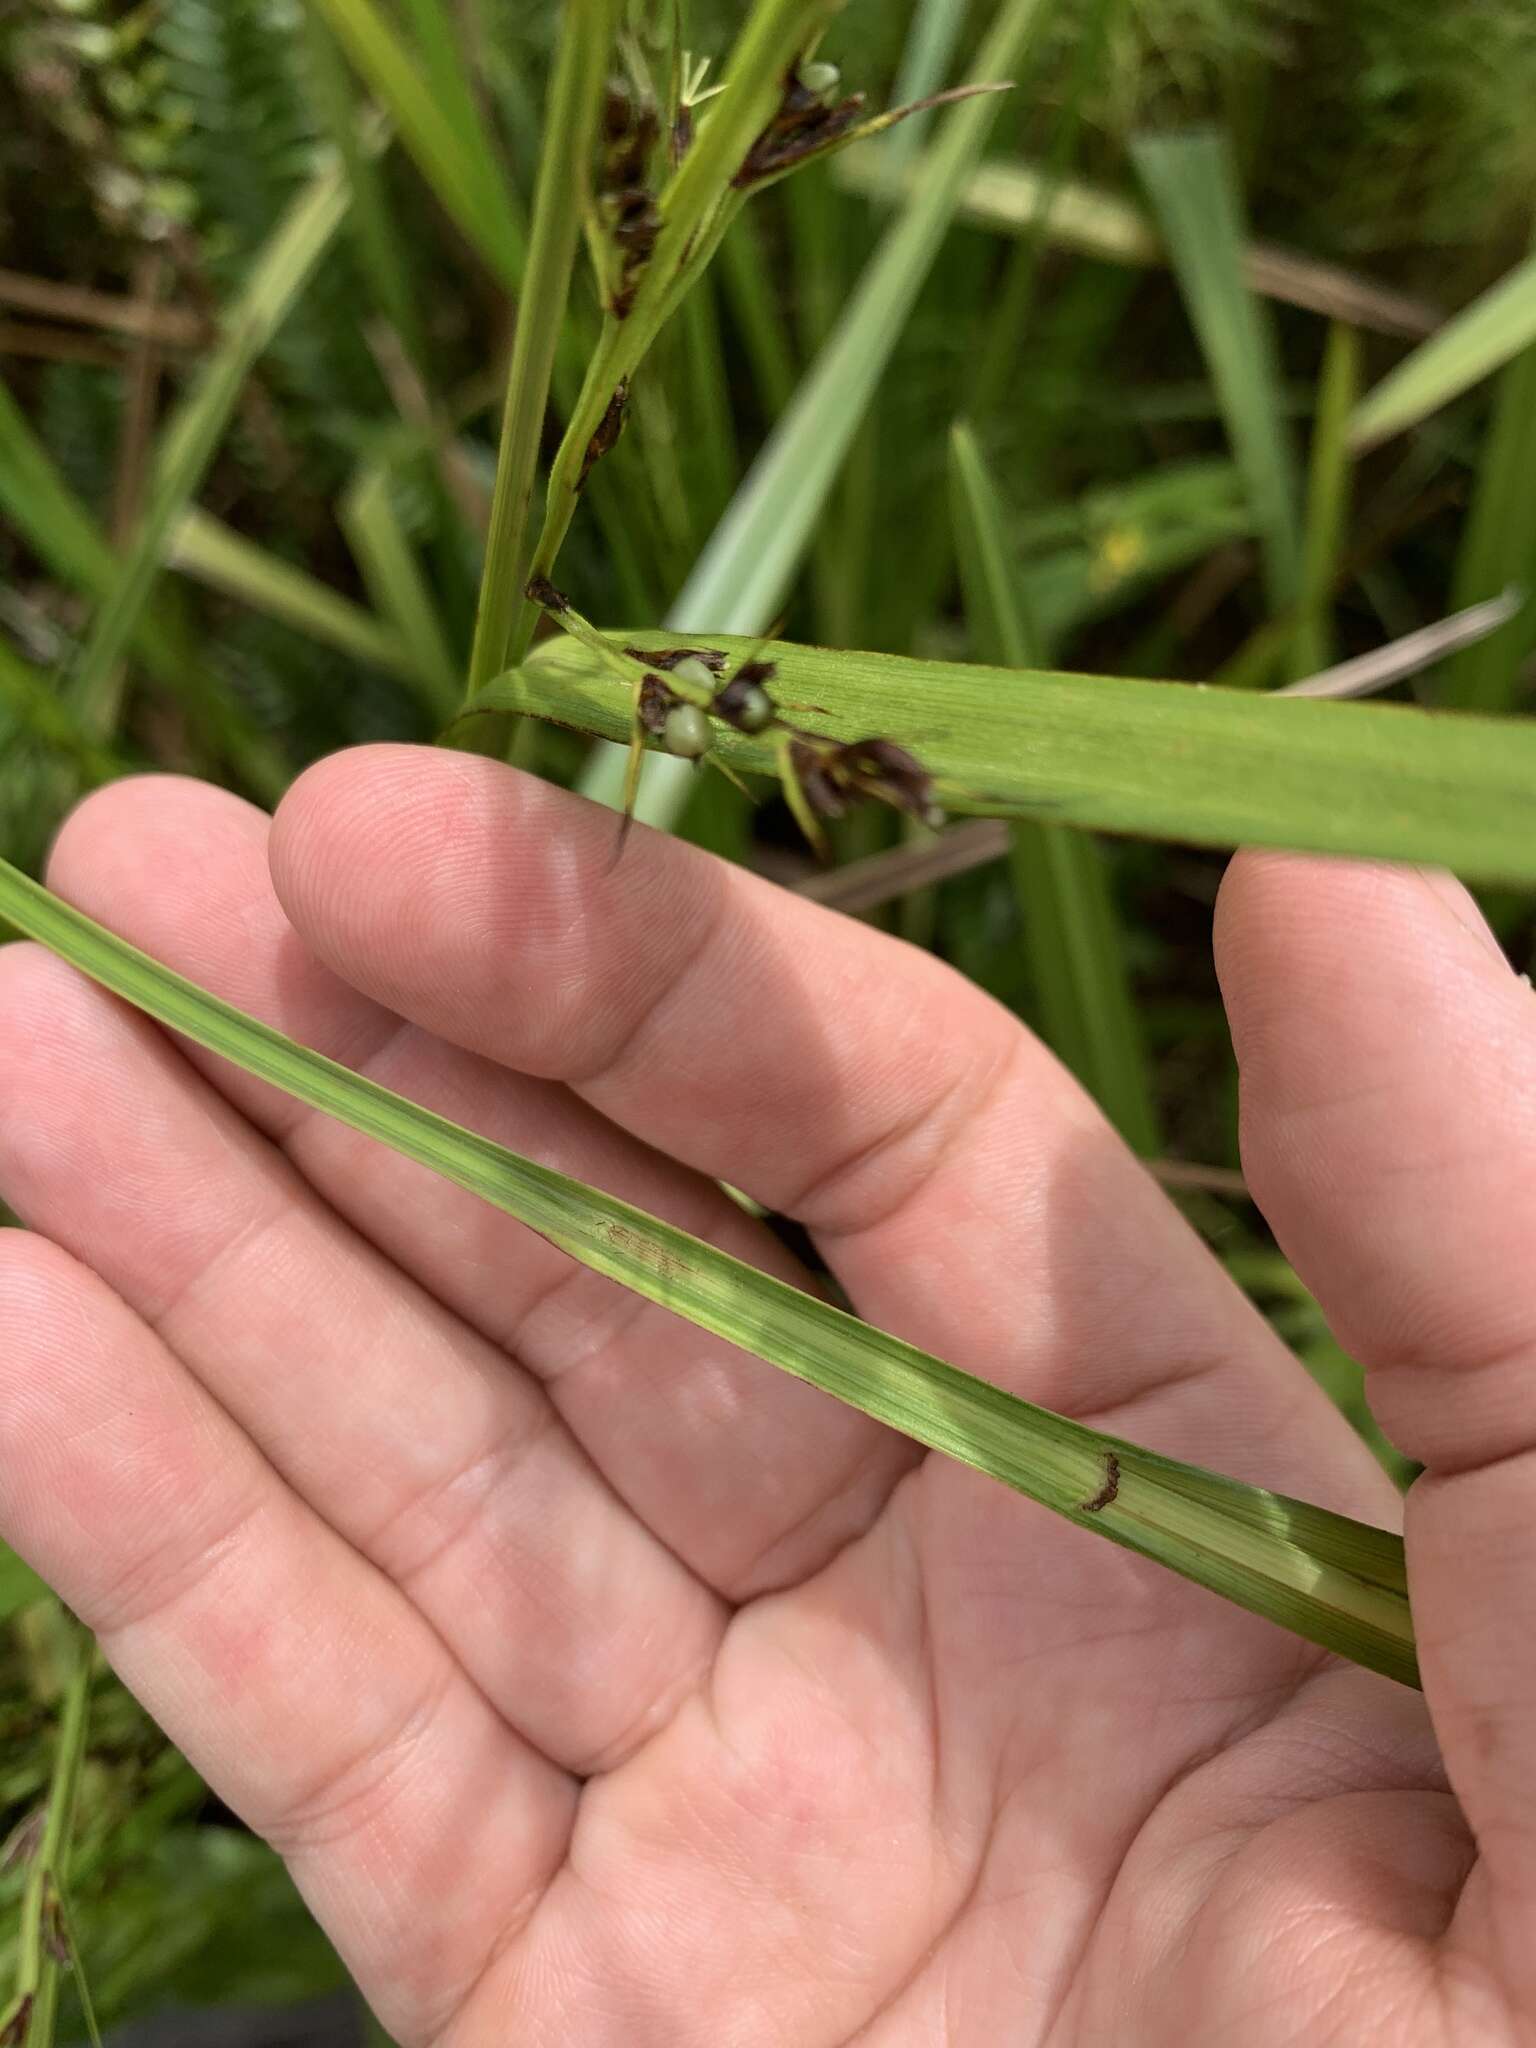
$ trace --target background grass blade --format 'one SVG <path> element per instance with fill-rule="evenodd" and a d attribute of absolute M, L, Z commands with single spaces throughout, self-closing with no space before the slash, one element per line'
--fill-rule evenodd
<path fill-rule="evenodd" d="M 1527 346 L 1501 373 L 1488 427 L 1480 449 L 1470 511 L 1458 550 L 1452 587 L 1452 604 L 1467 607 L 1513 586 L 1526 592 L 1526 605 L 1501 630 L 1453 658 L 1442 675 L 1436 700 L 1459 708 L 1490 712 L 1511 711 L 1519 695 L 1522 668 L 1536 648 L 1536 471 L 1536 345 Z"/>
<path fill-rule="evenodd" d="M 380 154 L 363 142 L 353 79 L 330 25 L 311 7 L 303 15 L 308 85 L 318 113 L 344 164 L 350 194 L 349 227 L 373 294 L 413 361 L 424 370 L 427 364 L 427 345 L 408 249 L 393 225 Z"/>
<path fill-rule="evenodd" d="M 200 485 L 246 377 L 304 287 L 346 213 L 349 191 L 339 167 L 320 173 L 282 220 L 225 320 L 222 336 L 195 384 L 162 433 L 151 496 L 118 579 L 97 617 L 70 684 L 70 693 L 88 726 L 100 734 L 114 728 L 120 664 L 134 635 L 177 522 Z"/>
<path fill-rule="evenodd" d="M 1285 609 L 1296 598 L 1301 556 L 1295 475 L 1281 408 L 1277 354 L 1268 316 L 1246 284 L 1243 267 L 1243 229 L 1235 168 L 1225 139 L 1211 131 L 1138 137 L 1132 154 L 1151 199 L 1194 326 L 1215 385 L 1233 452 L 1243 474 L 1263 545 L 1266 587 L 1272 611 Z"/>
<path fill-rule="evenodd" d="M 1534 253 L 1424 342 L 1366 395 L 1350 421 L 1350 443 L 1357 453 L 1415 425 L 1477 384 L 1536 340 L 1536 257 Z"/>
<path fill-rule="evenodd" d="M 906 105 L 925 99 L 942 89 L 949 76 L 964 23 L 964 9 L 952 0 L 917 0 L 892 92 L 892 105 Z M 876 142 L 889 164 L 899 166 L 919 158 L 924 140 L 934 120 L 933 110 L 925 110 L 900 123 Z"/>
<path fill-rule="evenodd" d="M 414 657 L 405 642 L 370 612 L 300 568 L 256 545 L 208 514 L 194 508 L 185 513 L 174 530 L 168 556 L 169 565 L 181 573 L 299 631 L 314 640 L 393 674 L 412 674 Z"/>
<path fill-rule="evenodd" d="M 387 615 L 409 657 L 408 672 L 432 721 L 439 725 L 451 718 L 459 703 L 461 670 L 414 552 L 396 516 L 391 499 L 390 472 L 383 463 L 365 465 L 339 503 L 338 517 L 376 605 Z"/>
<path fill-rule="evenodd" d="M 4 1544 L 0 1542 L 0 1624 L 21 1609 L 47 1596 L 47 1588 L 31 1569 Z"/>
<path fill-rule="evenodd" d="M 0 862 L 0 915 L 159 1021 L 513 1214 L 582 1263 L 927 1445 L 982 1470 L 1067 1519 L 1142 1554 L 1328 1648 L 1411 1685 L 1417 1680 L 1400 1538 L 1309 1505 L 1172 1461 L 1024 1402 L 613 1198 L 509 1151 L 373 1084 L 233 1009 L 124 944 L 14 869 Z"/>
<path fill-rule="evenodd" d="M 1011 864 L 1042 1036 L 1085 1086 L 1134 1150 L 1147 1157 L 1159 1150 L 1159 1133 L 1108 875 L 1100 849 L 1089 836 L 1062 826 L 1021 821 L 1012 826 Z M 980 657 L 1019 669 L 1038 655 L 1026 625 L 1002 504 L 971 429 L 959 424 L 951 436 L 951 477 L 959 560 L 972 645 Z"/>
<path fill-rule="evenodd" d="M 0 702 L 19 726 L 72 761 L 79 774 L 90 783 L 102 783 L 125 771 L 127 767 L 83 727 L 69 705 L 59 696 L 53 679 L 17 655 L 7 642 L 0 638 Z"/>
<path fill-rule="evenodd" d="M 774 693 L 800 726 L 847 742 L 876 733 L 911 750 L 933 775 L 939 802 L 952 811 L 1022 817 L 1215 846 L 1250 843 L 1447 865 L 1471 879 L 1536 884 L 1536 723 L 1470 717 L 1452 720 L 1408 706 L 1314 700 L 1108 677 L 1025 672 L 776 643 L 763 650 L 779 666 Z M 628 736 L 629 687 L 564 636 L 481 694 L 488 708 L 526 711 L 610 740 Z M 738 773 L 772 774 L 771 742 L 716 725 L 715 746 Z M 677 634 L 639 631 L 614 636 L 617 645 L 675 647 Z M 748 653 L 756 641 L 709 636 L 733 658 Z"/>
<path fill-rule="evenodd" d="M 1319 383 L 1310 456 L 1302 558 L 1297 599 L 1297 618 L 1290 659 L 1291 675 L 1296 678 L 1310 677 L 1333 661 L 1332 602 L 1347 525 L 1350 466 L 1347 425 L 1358 392 L 1360 351 L 1357 330 L 1335 322 L 1330 328 Z"/>
<path fill-rule="evenodd" d="M 961 219 L 1014 237 L 1039 233 L 1056 248 L 1113 263 L 1145 269 L 1168 261 L 1167 247 L 1146 210 L 1119 194 L 1035 164 L 998 156 L 975 168 L 962 189 L 957 210 Z M 1442 317 L 1437 306 L 1380 284 L 1373 278 L 1276 244 L 1250 239 L 1243 246 L 1242 273 L 1251 291 L 1364 329 L 1421 339 L 1438 328 Z M 893 162 L 880 148 L 860 145 L 836 161 L 834 176 L 847 188 L 884 201 L 902 201 L 915 190 L 921 172 L 910 163 Z M 885 150 L 905 131 L 897 128 L 886 141 Z"/>
<path fill-rule="evenodd" d="M 324 17 L 354 65 L 395 124 L 409 152 L 440 203 L 505 287 L 514 291 L 520 282 L 525 258 L 525 233 L 520 209 L 482 123 L 471 84 L 460 73 L 451 38 L 433 38 L 426 49 L 410 42 L 372 0 L 308 0 Z"/>
<path fill-rule="evenodd" d="M 15 1944 L 15 1995 L 0 2013 L 0 2036 L 11 2040 L 18 2016 L 22 2017 L 27 2048 L 52 2048 L 55 2033 L 61 1965 L 47 1936 L 51 1905 L 65 1896 L 88 1723 L 94 1639 L 61 1613 L 55 1616 L 59 1629 L 67 1635 L 53 1767 L 48 1785 L 42 1833 L 28 1862 Z"/>
<path fill-rule="evenodd" d="M 0 382 L 0 503 L 44 563 L 66 584 L 104 605 L 121 585 L 125 565 L 27 425 L 4 384 Z M 216 753 L 237 767 L 242 785 L 266 802 L 275 802 L 292 777 L 281 756 L 235 701 L 212 690 L 174 621 L 150 595 L 132 627 L 131 646 L 149 674 L 173 693 Z M 71 730 L 95 749 L 102 741 L 83 722 L 76 702 L 61 705 Z M 14 699 L 36 696 L 18 672 L 13 671 Z"/>

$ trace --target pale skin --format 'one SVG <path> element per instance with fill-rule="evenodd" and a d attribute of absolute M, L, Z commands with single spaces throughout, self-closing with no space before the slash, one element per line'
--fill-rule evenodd
<path fill-rule="evenodd" d="M 586 1274 L 502 1215 L 151 1027 L 32 946 L 0 949 L 0 1189 L 34 1232 L 0 1232 L 0 1529 L 98 1633 L 110 1661 L 221 1795 L 277 1846 L 393 2038 L 410 2048 L 994 2048 L 994 2044 L 1496 2044 L 1536 2037 L 1536 1465 L 1536 1008 L 1455 883 L 1414 872 L 1248 853 L 1226 875 L 1215 949 L 1242 1072 L 1244 1166 L 1280 1241 L 1358 1357 L 1387 1431 L 1427 1468 L 1405 1508 L 1425 1697 L 1334 1661 Z M 321 763 L 269 820 L 224 793 L 166 778 L 116 784 L 74 813 L 52 857 L 54 887 L 159 958 L 390 1086 L 794 1277 L 790 1258 L 717 1189 L 721 1176 L 804 1222 L 863 1314 L 974 1371 L 1135 1440 L 1388 1524 L 1404 1510 L 1371 1459 L 1069 1079 L 1014 1020 L 930 957 L 638 829 L 612 868 L 612 817 L 479 758 L 379 747 Z"/>

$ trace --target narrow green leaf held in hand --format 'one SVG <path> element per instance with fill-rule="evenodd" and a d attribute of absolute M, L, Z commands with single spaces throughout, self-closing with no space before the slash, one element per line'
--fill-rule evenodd
<path fill-rule="evenodd" d="M 500 1207 L 582 1263 L 932 1448 L 983 1471 L 1076 1524 L 1150 1558 L 1325 1647 L 1410 1685 L 1417 1677 L 1401 1538 L 1326 1510 L 1173 1461 L 1025 1402 L 612 1197 L 505 1149 L 372 1083 L 230 1007 L 120 940 L 4 862 L 0 862 L 0 916 L 163 1024 Z"/>
<path fill-rule="evenodd" d="M 1245 843 L 1445 865 L 1474 880 L 1536 885 L 1536 722 L 1439 715 L 1407 706 L 1263 696 L 1208 686 L 1013 670 L 707 636 L 731 661 L 758 654 L 777 665 L 773 697 L 787 719 L 818 735 L 848 743 L 878 735 L 909 751 L 933 778 L 935 799 L 946 811 L 1021 817 L 1225 848 Z M 573 639 L 544 642 L 526 666 L 496 680 L 478 699 L 487 709 L 526 712 L 610 740 L 628 740 L 632 690 Z M 742 734 L 719 722 L 714 753 L 737 773 L 777 774 L 773 735 Z M 607 637 L 638 649 L 676 647 L 679 635 L 637 631 Z"/>
<path fill-rule="evenodd" d="M 1536 257 L 1534 253 L 1424 342 L 1368 393 L 1350 420 L 1351 443 L 1357 452 L 1407 429 L 1470 389 L 1536 340 Z"/>
<path fill-rule="evenodd" d="M 1218 395 L 1235 458 L 1244 475 L 1264 549 L 1267 590 L 1272 610 L 1284 609 L 1296 596 L 1301 552 L 1295 476 L 1280 399 L 1278 364 L 1268 313 L 1250 289 L 1244 276 L 1243 229 L 1236 171 L 1225 139 L 1212 131 L 1139 137 L 1132 154 L 1151 198 Z"/>

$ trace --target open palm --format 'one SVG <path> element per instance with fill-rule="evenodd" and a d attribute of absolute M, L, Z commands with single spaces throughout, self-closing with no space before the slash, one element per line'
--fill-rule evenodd
<path fill-rule="evenodd" d="M 0 1189 L 38 1234 L 0 1233 L 0 1527 L 98 1632 L 112 1662 L 224 1797 L 278 1846 L 390 2032 L 404 2044 L 707 2048 L 827 2044 L 1495 2042 L 1536 2033 L 1536 1632 L 1531 1631 L 1536 1217 L 1536 1012 L 1459 889 L 1413 873 L 1246 855 L 1225 883 L 1218 950 L 1243 1071 L 1247 1171 L 1286 1247 L 1360 1357 L 1388 1430 L 1429 1468 L 1409 1500 L 1408 1554 L 1429 1706 L 1087 1536 L 582 1270 L 501 1214 L 149 1025 L 31 946 L 0 951 Z M 224 793 L 164 778 L 115 785 L 74 814 L 52 864 L 63 895 L 219 993 L 404 1093 L 794 1278 L 790 1257 L 719 1190 L 717 1176 L 804 1222 L 862 1313 L 977 1373 L 1159 1449 L 1385 1521 L 1397 1498 L 1359 1444 L 1051 1058 L 1005 1013 L 933 960 L 668 841 L 638 832 L 612 869 L 612 817 L 481 759 L 382 747 L 322 763 L 269 821 Z"/>

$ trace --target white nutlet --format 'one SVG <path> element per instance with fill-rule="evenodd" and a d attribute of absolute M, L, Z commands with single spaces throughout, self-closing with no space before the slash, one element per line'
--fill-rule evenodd
<path fill-rule="evenodd" d="M 709 751 L 712 736 L 709 718 L 698 706 L 679 702 L 667 712 L 662 734 L 663 744 L 672 755 L 696 761 Z"/>
<path fill-rule="evenodd" d="M 673 664 L 669 672 L 671 680 L 687 689 L 697 689 L 712 695 L 715 688 L 715 677 L 706 663 L 697 656 L 687 655 Z"/>

